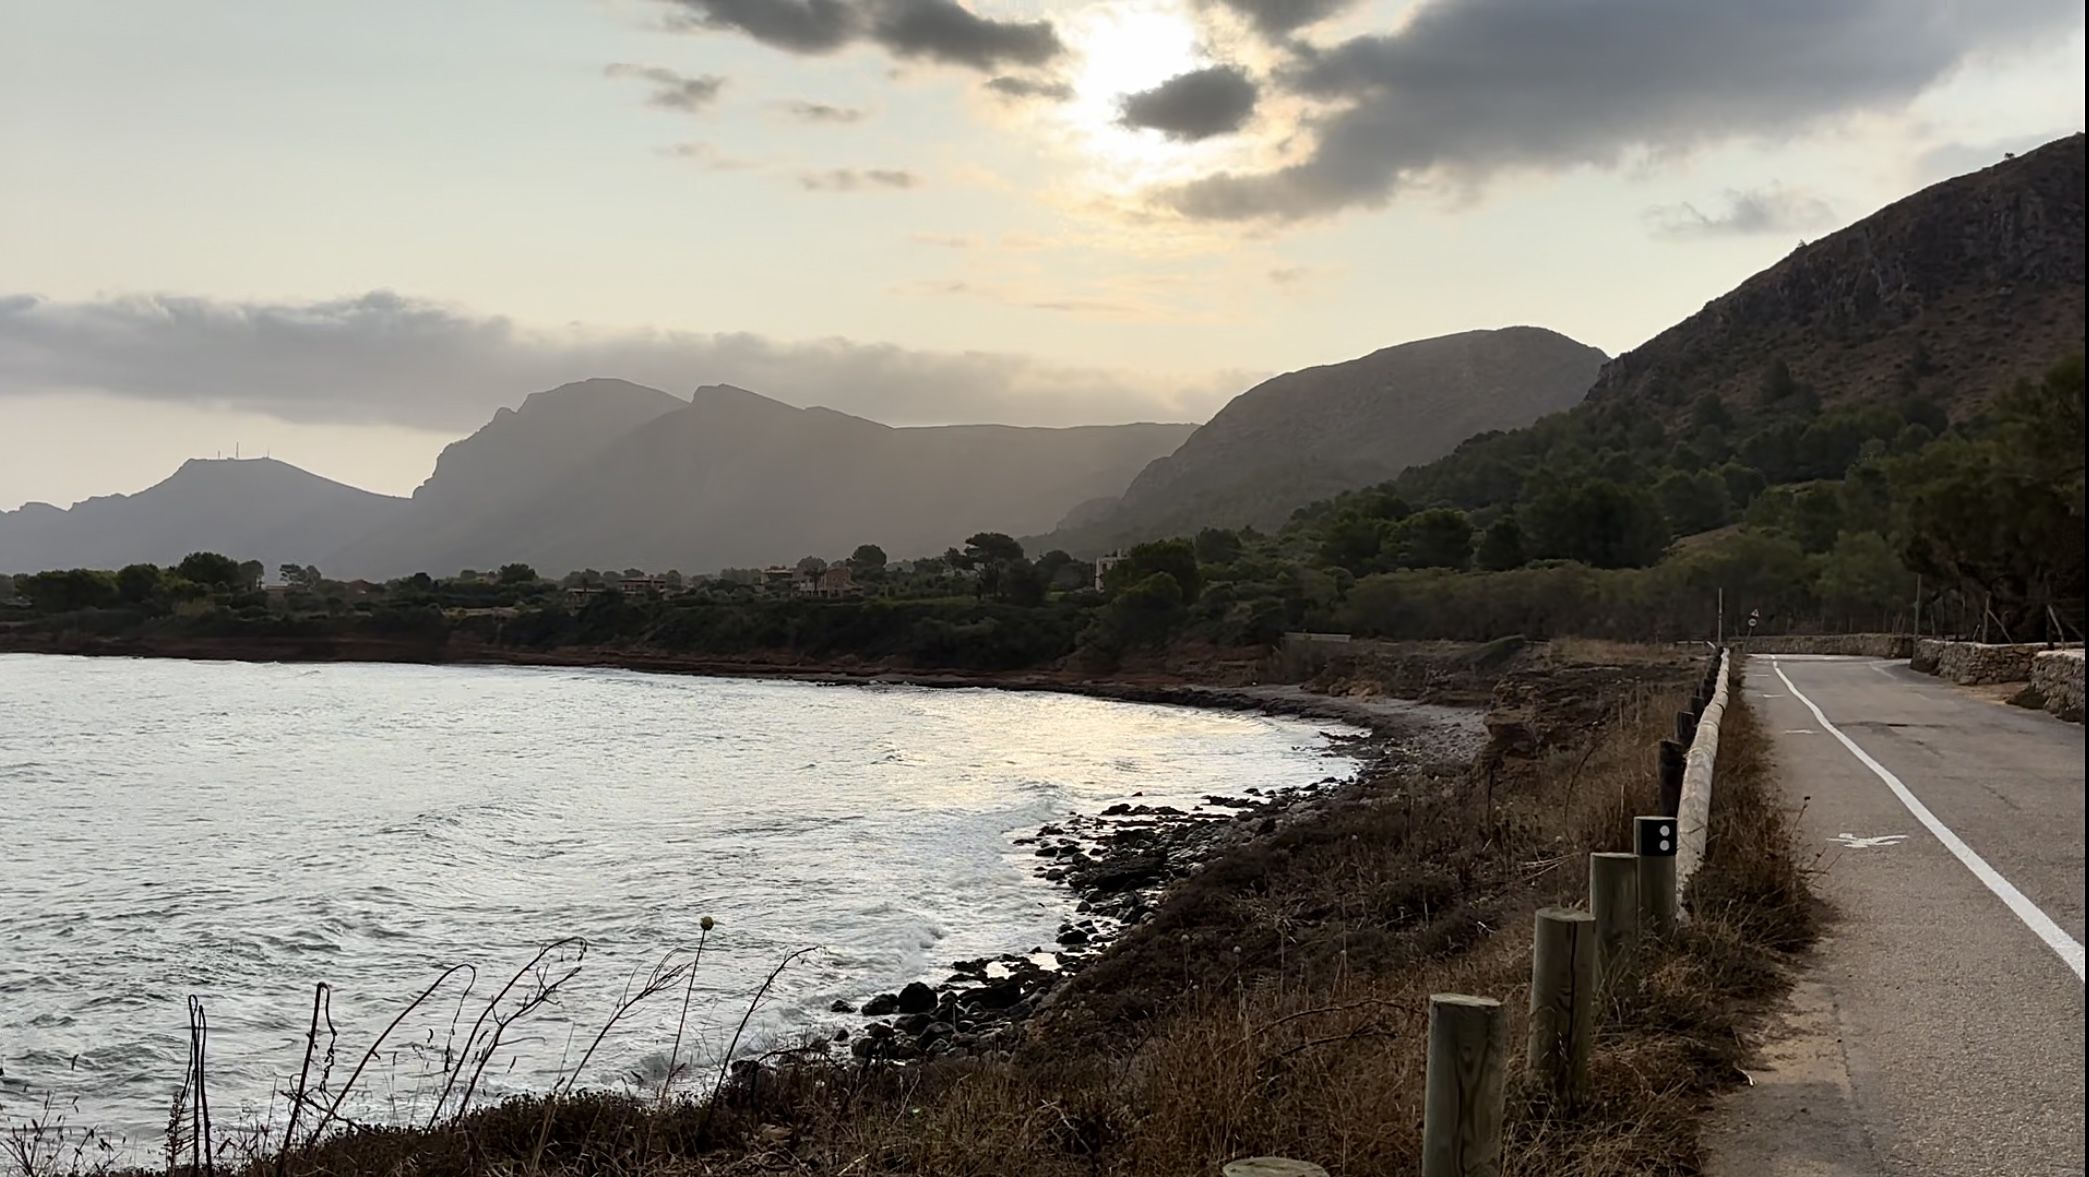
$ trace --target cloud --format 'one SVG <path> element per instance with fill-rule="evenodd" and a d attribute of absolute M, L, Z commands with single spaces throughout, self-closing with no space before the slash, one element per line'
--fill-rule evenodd
<path fill-rule="evenodd" d="M 953 0 L 661 0 L 677 10 L 672 22 L 678 27 L 738 31 L 770 47 L 803 54 L 825 54 L 865 40 L 900 58 L 931 61 L 990 72 L 1006 66 L 1039 66 L 1059 56 L 1065 49 L 1049 21 L 1003 21 L 979 16 Z"/>
<path fill-rule="evenodd" d="M 654 87 L 648 98 L 649 104 L 665 109 L 693 112 L 703 109 L 717 98 L 727 79 L 711 75 L 688 77 L 668 68 L 645 66 L 627 63 L 615 63 L 604 68 L 604 75 L 613 78 L 632 78 L 647 81 Z"/>
<path fill-rule="evenodd" d="M 823 103 L 793 100 L 776 104 L 777 108 L 791 117 L 803 122 L 833 124 L 851 124 L 862 121 L 868 116 L 868 112 L 859 108 L 845 107 Z"/>
<path fill-rule="evenodd" d="M 719 171 L 741 170 L 757 166 L 754 162 L 724 155 L 714 145 L 699 141 L 685 141 L 668 145 L 660 149 L 661 153 L 670 157 L 690 161 L 708 170 Z"/>
<path fill-rule="evenodd" d="M 1247 19 L 1254 28 L 1264 36 L 1273 40 L 1281 38 L 1301 28 L 1316 23 L 1352 6 L 1355 0 L 1212 0 L 1218 4 Z"/>
<path fill-rule="evenodd" d="M 1280 79 L 1292 95 L 1321 104 L 1304 157 L 1270 171 L 1219 173 L 1154 193 L 1161 203 L 1193 218 L 1293 220 L 1382 205 L 1409 182 L 1435 173 L 1473 184 L 1505 169 L 1611 166 L 1635 151 L 1681 151 L 1734 138 L 1786 136 L 1850 112 L 1899 108 L 1973 55 L 2080 19 L 2080 5 L 2051 0 L 1931 0 L 1912 13 L 1902 0 L 1760 0 L 1750 3 L 1679 3 L 1674 0 L 1426 0 L 1397 32 L 1358 37 L 1327 48 L 1300 47 Z"/>
<path fill-rule="evenodd" d="M 827 171 L 802 173 L 799 177 L 800 187 L 813 191 L 850 192 L 880 187 L 891 189 L 910 189 L 918 185 L 920 179 L 912 172 L 896 169 L 832 169 Z"/>
<path fill-rule="evenodd" d="M 1238 131 L 1253 114 L 1259 93 L 1256 83 L 1238 66 L 1219 65 L 1180 74 L 1151 89 L 1123 97 L 1120 121 L 1124 126 L 1160 130 L 1169 140 L 1195 141 Z"/>
<path fill-rule="evenodd" d="M 1833 209 L 1821 198 L 1802 192 L 1773 187 L 1750 190 L 1729 190 L 1723 195 L 1724 207 L 1709 213 L 1688 202 L 1649 208 L 1643 216 L 1655 235 L 1672 238 L 1691 238 L 1784 233 L 1816 229 L 1836 223 Z"/>
<path fill-rule="evenodd" d="M 1267 278 L 1273 284 L 1280 286 L 1288 286 L 1297 284 L 1312 276 L 1313 272 L 1308 266 L 1277 267 L 1267 271 Z"/>
<path fill-rule="evenodd" d="M 1073 87 L 1066 82 L 1048 79 L 1035 79 L 1005 75 L 995 77 L 984 83 L 986 88 L 1007 99 L 1023 99 L 1034 98 L 1062 102 L 1071 100 L 1075 95 Z"/>
<path fill-rule="evenodd" d="M 142 295 L 87 302 L 54 302 L 31 296 L 0 296 L 0 396 L 93 391 L 155 402 L 256 412 L 298 423 L 381 423 L 459 432 L 482 425 L 498 407 L 516 405 L 527 393 L 590 376 L 617 376 L 679 393 L 705 383 L 733 383 L 798 405 L 823 405 L 894 424 L 969 422 L 1057 425 L 1145 420 L 1201 420 L 1263 374 L 1228 372 L 1187 380 L 1052 363 L 1004 352 L 928 352 L 838 338 L 785 342 L 750 334 L 665 331 L 533 330 L 510 321 L 381 291 L 343 299 L 305 303 L 247 303 L 168 295 Z"/>

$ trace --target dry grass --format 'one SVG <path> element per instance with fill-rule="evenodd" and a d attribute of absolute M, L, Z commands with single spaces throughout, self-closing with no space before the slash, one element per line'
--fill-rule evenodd
<path fill-rule="evenodd" d="M 1427 995 L 1444 990 L 1494 995 L 1511 1011 L 1510 1042 L 1522 1041 L 1533 910 L 1582 896 L 1587 852 L 1626 848 L 1630 817 L 1654 806 L 1653 751 L 1687 686 L 1631 686 L 1581 742 L 1481 771 L 1423 773 L 1369 782 L 1357 796 L 1225 857 L 1177 890 L 1151 920 L 1063 990 L 1015 1055 L 871 1071 L 839 1064 L 807 1065 L 727 1088 L 711 1125 L 693 1102 L 663 1108 L 602 1094 L 511 1101 L 442 1132 L 375 1131 L 334 1138 L 283 1167 L 290 1174 L 502 1173 L 928 1175 L 935 1177 L 1210 1177 L 1227 1158 L 1263 1152 L 1314 1159 L 1339 1177 L 1418 1170 Z M 1696 1122 L 1710 1094 L 1733 1080 L 1752 1018 L 1785 984 L 1787 956 L 1812 939 L 1815 915 L 1753 718 L 1743 704 L 1728 713 L 1709 858 L 1693 890 L 1694 921 L 1606 994 L 1590 1101 L 1574 1116 L 1552 1114 L 1511 1063 L 1508 1173 L 1534 1177 L 1619 1177 L 1696 1171 Z"/>

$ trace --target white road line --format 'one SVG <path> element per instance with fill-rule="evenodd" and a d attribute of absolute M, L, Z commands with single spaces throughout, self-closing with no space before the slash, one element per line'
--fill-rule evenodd
<path fill-rule="evenodd" d="M 1829 721 L 1819 706 L 1801 692 L 1773 658 L 1772 667 L 1796 699 L 1806 706 L 1821 725 L 1888 786 L 1910 812 L 1980 881 L 2009 907 L 2012 912 L 2070 967 L 2079 982 L 2085 979 L 2085 957 L 2084 948 L 1934 815 L 1905 784 Z"/>

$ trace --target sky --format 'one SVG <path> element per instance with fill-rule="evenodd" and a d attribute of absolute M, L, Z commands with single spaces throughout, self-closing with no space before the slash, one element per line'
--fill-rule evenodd
<path fill-rule="evenodd" d="M 719 382 L 896 424 L 1199 421 L 1267 375 L 1453 331 L 1534 323 L 1618 354 L 1788 253 L 1923 186 L 2083 128 L 2083 7 L 2048 0 L 970 0 L 0 0 L 0 509 L 143 489 L 192 456 L 264 453 L 371 490 L 410 494 L 444 446 L 532 392 L 592 376 L 621 376 L 676 393 Z"/>

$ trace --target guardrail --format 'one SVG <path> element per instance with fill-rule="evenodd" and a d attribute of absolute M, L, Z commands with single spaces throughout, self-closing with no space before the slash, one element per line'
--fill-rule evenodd
<path fill-rule="evenodd" d="M 1586 1098 L 1600 987 L 1628 966 L 1645 938 L 1669 935 L 1682 915 L 1678 900 L 1704 859 L 1721 722 L 1729 701 L 1732 652 L 1716 649 L 1684 710 L 1676 712 L 1674 738 L 1660 741 L 1657 760 L 1662 813 L 1634 818 L 1633 851 L 1590 854 L 1587 910 L 1540 908 L 1535 917 L 1526 1061 L 1535 1084 L 1556 1106 L 1570 1111 Z M 1429 997 L 1422 1158 L 1422 1177 L 1498 1177 L 1502 1164 L 1508 1017 L 1499 999 L 1443 992 Z M 1286 1158 L 1256 1157 L 1233 1162 L 1224 1167 L 1225 1177 L 1326 1177 L 1320 1165 Z"/>
<path fill-rule="evenodd" d="M 1587 912 L 1547 907 L 1536 912 L 1526 1060 L 1535 1084 L 1556 1106 L 1570 1110 L 1586 1098 L 1590 1049 L 1595 1037 L 1597 996 L 1605 977 L 1626 968 L 1645 938 L 1668 935 L 1682 914 L 1677 901 L 1704 858 L 1720 726 L 1729 700 L 1731 653 L 1721 648 L 1711 658 L 1686 710 L 1677 712 L 1674 739 L 1662 740 L 1657 760 L 1663 812 L 1634 819 L 1634 852 L 1591 854 Z M 1459 994 L 1435 994 L 1430 999 L 1422 1177 L 1478 1177 L 1500 1173 L 1507 1017 L 1498 1000 Z"/>

